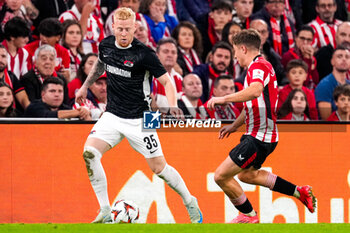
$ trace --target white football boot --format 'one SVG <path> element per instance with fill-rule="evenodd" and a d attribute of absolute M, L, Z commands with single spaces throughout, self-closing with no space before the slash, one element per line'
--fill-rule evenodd
<path fill-rule="evenodd" d="M 191 222 L 194 223 L 202 223 L 203 219 L 203 217 L 200 209 L 198 205 L 197 199 L 193 196 L 191 202 L 187 205 L 186 206 L 188 212 L 190 217 Z"/>
<path fill-rule="evenodd" d="M 107 207 L 102 208 L 99 210 L 99 214 L 97 216 L 94 221 L 91 222 L 93 223 L 110 223 L 112 222 L 111 215 L 111 209 L 108 205 Z"/>

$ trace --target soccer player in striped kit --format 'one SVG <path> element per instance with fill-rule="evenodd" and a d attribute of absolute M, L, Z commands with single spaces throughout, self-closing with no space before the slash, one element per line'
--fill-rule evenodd
<path fill-rule="evenodd" d="M 277 145 L 278 139 L 278 132 L 276 123 L 277 95 L 277 85 L 276 76 L 272 65 L 263 58 L 259 50 L 261 41 L 258 32 L 252 29 L 240 31 L 233 39 L 233 45 L 236 57 L 240 65 L 248 68 L 243 90 L 238 92 L 221 97 L 213 97 L 208 103 L 208 108 L 213 108 L 216 104 L 220 105 L 233 102 L 244 102 L 244 108 L 241 114 L 233 124 L 225 126 L 220 130 L 219 139 L 227 137 L 234 132 L 245 122 L 246 124 L 246 133 L 242 136 L 239 144 L 230 152 L 228 157 L 218 167 L 215 173 L 215 181 L 230 199 L 233 205 L 242 213 L 231 221 L 231 223 L 258 223 L 259 219 L 256 212 L 247 198 L 243 190 L 239 184 L 233 177 L 237 174 L 239 180 L 246 183 L 264 186 L 281 193 L 298 198 L 312 213 L 316 210 L 316 199 L 313 194 L 311 186 L 297 186 L 287 181 L 276 175 L 264 170 L 260 170 L 261 166 L 269 154 L 273 152 Z"/>

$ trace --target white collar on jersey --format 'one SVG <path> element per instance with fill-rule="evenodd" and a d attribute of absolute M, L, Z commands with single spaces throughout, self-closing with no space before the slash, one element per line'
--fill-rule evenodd
<path fill-rule="evenodd" d="M 131 42 L 127 47 L 123 47 L 118 44 L 116 40 L 115 42 L 115 46 L 119 49 L 127 49 L 131 47 L 132 47 Z"/>

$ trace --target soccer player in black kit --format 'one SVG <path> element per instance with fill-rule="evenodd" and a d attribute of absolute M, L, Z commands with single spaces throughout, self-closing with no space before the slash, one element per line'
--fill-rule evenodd
<path fill-rule="evenodd" d="M 110 209 L 110 204 L 107 191 L 107 179 L 101 161 L 102 155 L 120 142 L 125 136 L 136 151 L 143 154 L 151 170 L 161 178 L 174 190 L 181 196 L 189 214 L 192 223 L 202 223 L 202 215 L 195 197 L 191 195 L 179 173 L 167 163 L 164 157 L 156 130 L 142 131 L 142 119 L 144 111 L 150 111 L 150 100 L 152 76 L 156 77 L 165 88 L 172 115 L 178 117 L 182 114 L 181 110 L 177 107 L 175 95 L 175 88 L 171 82 L 168 74 L 153 51 L 134 38 L 135 26 L 135 14 L 131 9 L 122 7 L 115 11 L 113 24 L 114 36 L 110 36 L 101 41 L 99 48 L 99 57 L 83 85 L 76 94 L 76 102 L 83 103 L 87 94 L 87 88 L 92 84 L 106 71 L 107 75 L 107 102 L 106 111 L 94 126 L 85 143 L 83 155 L 91 184 L 96 195 L 100 206 L 100 211 L 93 223 L 102 223 L 111 222 Z"/>

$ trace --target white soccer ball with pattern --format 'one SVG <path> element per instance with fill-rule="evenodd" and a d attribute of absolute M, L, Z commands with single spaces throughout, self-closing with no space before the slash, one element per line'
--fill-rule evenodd
<path fill-rule="evenodd" d="M 111 216 L 113 223 L 135 223 L 139 218 L 139 209 L 133 202 L 129 201 L 122 200 L 118 200 L 112 205 L 111 210 Z"/>

